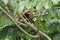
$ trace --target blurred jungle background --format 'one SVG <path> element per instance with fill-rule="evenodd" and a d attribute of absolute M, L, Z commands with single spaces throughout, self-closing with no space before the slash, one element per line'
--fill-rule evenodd
<path fill-rule="evenodd" d="M 0 40 L 60 40 L 60 0 L 0 0 Z"/>

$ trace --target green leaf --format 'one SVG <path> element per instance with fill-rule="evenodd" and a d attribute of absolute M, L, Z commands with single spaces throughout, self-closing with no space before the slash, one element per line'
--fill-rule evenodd
<path fill-rule="evenodd" d="M 32 7 L 35 7 L 37 3 L 38 0 L 32 0 Z"/>
<path fill-rule="evenodd" d="M 49 24 L 47 28 L 47 29 L 49 32 L 50 33 L 54 33 L 55 32 L 58 25 L 58 23 L 57 22 L 53 22 Z"/>
<path fill-rule="evenodd" d="M 19 14 L 23 12 L 25 5 L 25 1 L 21 1 L 20 3 L 19 1 L 19 5 L 18 12 Z"/>
<path fill-rule="evenodd" d="M 60 9 L 56 9 L 56 11 L 59 17 L 60 17 Z"/>
<path fill-rule="evenodd" d="M 5 15 L 1 15 L 0 18 L 0 28 L 1 30 L 0 31 L 5 27 L 9 25 L 13 24 L 11 20 Z"/>
<path fill-rule="evenodd" d="M 38 3 L 36 7 L 37 10 L 40 10 L 41 8 L 41 3 Z"/>
<path fill-rule="evenodd" d="M 45 4 L 45 9 L 47 9 L 51 8 L 52 5 L 51 0 L 45 0 L 44 6 Z"/>
<path fill-rule="evenodd" d="M 58 34 L 56 34 L 53 39 L 54 40 L 60 40 L 60 33 Z"/>
<path fill-rule="evenodd" d="M 57 31 L 60 32 L 60 23 L 58 23 L 57 27 Z"/>
<path fill-rule="evenodd" d="M 9 1 L 14 8 L 16 8 L 17 5 L 18 7 L 17 0 L 9 0 Z"/>
<path fill-rule="evenodd" d="M 14 10 L 14 14 L 12 15 L 16 15 L 18 10 L 18 6 L 16 6 Z"/>
<path fill-rule="evenodd" d="M 5 38 L 7 36 L 8 28 L 7 29 L 6 27 L 1 30 L 3 31 L 0 31 L 0 39 L 3 38 Z"/>
<path fill-rule="evenodd" d="M 1 0 L 5 3 L 3 4 L 7 4 L 8 2 L 8 0 Z"/>
<path fill-rule="evenodd" d="M 54 18 L 56 14 L 56 11 L 52 9 L 53 10 L 49 10 L 50 13 Z"/>
<path fill-rule="evenodd" d="M 26 0 L 25 3 L 26 8 L 29 9 L 32 7 L 32 3 L 28 0 Z"/>
<path fill-rule="evenodd" d="M 57 5 L 60 0 L 51 0 L 53 3 L 54 4 L 56 5 L 56 3 Z"/>
<path fill-rule="evenodd" d="M 8 1 L 12 4 L 10 4 L 14 11 L 14 15 L 16 15 L 19 7 L 17 1 L 18 0 L 10 0 Z"/>

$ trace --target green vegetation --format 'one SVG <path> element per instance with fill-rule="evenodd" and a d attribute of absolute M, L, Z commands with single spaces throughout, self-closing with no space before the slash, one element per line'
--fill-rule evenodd
<path fill-rule="evenodd" d="M 0 40 L 60 40 L 60 0 L 0 0 Z"/>

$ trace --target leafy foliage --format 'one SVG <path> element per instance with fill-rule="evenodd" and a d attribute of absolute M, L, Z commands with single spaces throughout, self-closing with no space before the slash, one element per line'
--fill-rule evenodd
<path fill-rule="evenodd" d="M 40 30 L 42 31 L 51 37 L 53 40 L 59 40 L 60 39 L 60 0 L 54 0 L 54 1 L 53 0 L 0 0 L 0 6 L 2 6 L 7 12 L 6 7 L 9 9 L 10 12 L 10 11 L 13 18 L 16 20 L 18 18 L 16 17 L 18 14 L 22 14 L 22 13 L 26 9 L 30 10 L 32 12 L 32 14 L 35 14 L 35 15 L 38 14 L 38 12 L 40 12 L 41 11 L 42 4 L 44 6 L 45 9 L 43 10 L 43 12 L 42 12 L 42 16 L 41 16 L 40 21 L 41 23 L 40 23 Z M 34 38 L 32 38 L 23 33 L 25 34 L 19 30 L 18 28 L 15 27 L 14 23 L 0 10 L 0 40 L 16 40 L 16 37 L 20 37 L 23 38 L 24 40 L 36 40 Z M 27 28 L 25 29 L 25 28 L 22 28 L 28 32 L 32 34 L 35 34 L 35 32 L 31 28 L 30 29 L 28 29 Z M 34 22 L 33 23 L 35 26 L 37 26 L 37 20 L 35 20 L 35 21 L 33 20 Z M 41 40 L 45 40 L 45 38 L 42 35 Z M 33 19 L 37 17 L 34 17 Z M 34 9 L 35 9 L 35 10 Z M 22 26 L 23 27 L 23 26 Z M 27 30 L 26 29 L 27 29 Z"/>

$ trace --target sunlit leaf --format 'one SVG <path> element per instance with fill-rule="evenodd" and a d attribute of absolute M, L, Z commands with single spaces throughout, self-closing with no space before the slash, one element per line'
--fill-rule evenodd
<path fill-rule="evenodd" d="M 45 0 L 44 6 L 45 4 L 45 9 L 47 9 L 51 8 L 52 5 L 51 0 Z"/>
<path fill-rule="evenodd" d="M 8 2 L 8 0 L 2 0 L 6 5 Z"/>
<path fill-rule="evenodd" d="M 29 9 L 33 6 L 32 5 L 30 1 L 28 0 L 26 0 L 25 3 L 26 8 Z"/>
<path fill-rule="evenodd" d="M 41 3 L 38 3 L 36 7 L 37 10 L 40 10 L 41 8 Z"/>
<path fill-rule="evenodd" d="M 9 1 L 14 8 L 17 6 L 17 0 L 9 0 Z"/>
<path fill-rule="evenodd" d="M 56 5 L 56 3 L 57 5 L 60 0 L 51 0 L 53 3 L 54 4 Z"/>
<path fill-rule="evenodd" d="M 22 13 L 24 9 L 25 5 L 25 1 L 23 1 L 19 2 L 19 4 L 18 13 Z"/>

